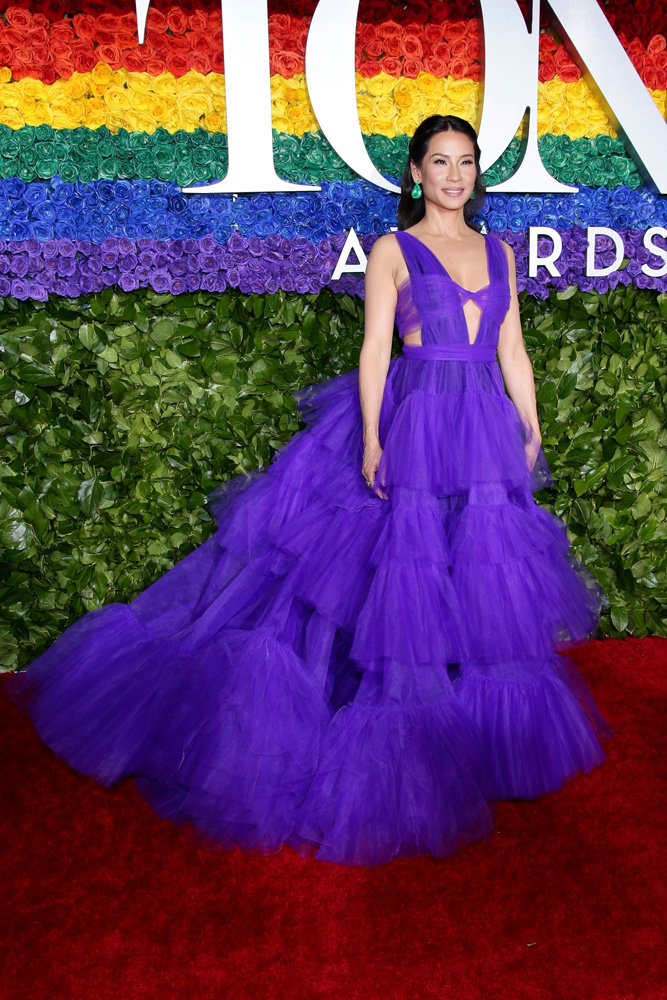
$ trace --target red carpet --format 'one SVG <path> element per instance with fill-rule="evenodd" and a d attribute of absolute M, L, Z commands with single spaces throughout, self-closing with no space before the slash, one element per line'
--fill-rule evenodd
<path fill-rule="evenodd" d="M 5 697 L 0 697 L 2 760 L 0 905 L 2 964 L 0 997 L 21 1000 L 227 1000 L 525 1000 L 660 1000 L 667 997 L 665 817 L 667 639 L 592 642 L 575 656 L 615 734 L 606 763 L 591 776 L 576 778 L 563 792 L 532 802 L 500 804 L 493 844 L 470 846 L 447 860 L 404 859 L 376 869 L 343 868 L 299 857 L 288 850 L 267 858 L 202 851 L 153 815 L 130 784 L 110 792 L 77 775 L 40 745 L 29 723 Z"/>

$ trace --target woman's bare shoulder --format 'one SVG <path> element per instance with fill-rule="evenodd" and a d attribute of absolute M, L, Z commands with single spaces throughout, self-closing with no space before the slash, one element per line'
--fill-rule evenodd
<path fill-rule="evenodd" d="M 388 266 L 393 270 L 402 257 L 398 241 L 394 233 L 391 232 L 379 237 L 374 243 L 369 255 L 369 263 L 372 263 L 376 267 L 384 267 Z"/>
<path fill-rule="evenodd" d="M 378 237 L 374 243 L 371 252 L 379 256 L 395 255 L 400 252 L 397 238 L 395 232 L 390 232 Z"/>

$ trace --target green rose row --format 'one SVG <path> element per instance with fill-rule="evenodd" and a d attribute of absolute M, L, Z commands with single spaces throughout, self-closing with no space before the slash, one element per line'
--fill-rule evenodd
<path fill-rule="evenodd" d="M 82 127 L 70 130 L 55 130 L 45 125 L 14 130 L 0 124 L 0 178 L 18 177 L 25 182 L 48 179 L 57 174 L 66 181 L 128 178 L 159 179 L 183 186 L 211 181 L 225 175 L 227 168 L 227 136 L 221 133 L 212 133 L 199 129 L 192 133 L 181 131 L 172 134 L 160 128 L 152 134 L 122 130 L 113 135 L 105 126 L 95 130 Z M 642 182 L 634 162 L 627 156 L 622 142 L 603 135 L 592 140 L 547 134 L 539 140 L 540 154 L 548 171 L 560 181 L 592 187 L 613 188 L 623 184 L 633 188 L 641 188 Z M 274 131 L 274 158 L 278 174 L 291 180 L 312 183 L 337 180 L 348 182 L 358 178 L 319 133 L 307 133 L 301 138 Z M 390 138 L 375 135 L 364 137 L 368 152 L 382 174 L 392 177 L 400 176 L 407 157 L 407 137 Z M 486 174 L 487 185 L 496 183 L 511 175 L 520 153 L 519 141 L 515 139 L 502 157 Z"/>

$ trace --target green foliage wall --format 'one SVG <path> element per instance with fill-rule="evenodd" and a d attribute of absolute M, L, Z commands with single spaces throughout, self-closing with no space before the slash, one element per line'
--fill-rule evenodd
<path fill-rule="evenodd" d="M 205 494 L 228 477 L 263 464 L 299 427 L 291 391 L 356 366 L 361 342 L 363 304 L 325 291 L 313 296 L 194 293 L 176 297 L 147 292 L 126 294 L 109 290 L 89 298 L 24 304 L 6 298 L 0 310 L 2 467 L 0 477 L 0 539 L 3 551 L 0 573 L 0 665 L 6 670 L 30 661 L 81 613 L 110 601 L 128 601 L 212 533 L 213 525 L 205 506 Z M 567 520 L 575 550 L 601 582 L 611 601 L 602 626 L 606 633 L 667 634 L 665 546 L 667 500 L 664 479 L 667 462 L 665 423 L 667 295 L 622 288 L 603 296 L 583 294 L 571 288 L 543 303 L 522 297 L 525 337 L 535 368 L 545 448 L 557 484 L 538 499 Z"/>

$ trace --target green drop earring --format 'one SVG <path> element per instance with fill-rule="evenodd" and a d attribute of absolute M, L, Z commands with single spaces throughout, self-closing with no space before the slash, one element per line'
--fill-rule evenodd
<path fill-rule="evenodd" d="M 474 201 L 476 196 L 476 191 L 475 187 L 473 187 L 469 201 Z"/>
<path fill-rule="evenodd" d="M 422 190 L 419 182 L 415 181 L 411 193 L 411 197 L 416 200 L 422 197 Z"/>

